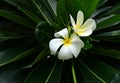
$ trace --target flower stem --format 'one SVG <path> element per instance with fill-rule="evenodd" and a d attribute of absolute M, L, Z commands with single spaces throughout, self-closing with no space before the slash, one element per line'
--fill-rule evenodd
<path fill-rule="evenodd" d="M 75 70 L 73 62 L 72 63 L 72 71 L 73 79 L 74 83 L 77 83 L 76 77 Z"/>

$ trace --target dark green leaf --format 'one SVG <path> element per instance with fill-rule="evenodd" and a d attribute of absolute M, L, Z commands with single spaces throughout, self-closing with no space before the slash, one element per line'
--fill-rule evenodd
<path fill-rule="evenodd" d="M 58 30 L 60 30 L 64 28 L 65 27 L 66 27 L 68 20 L 68 16 L 67 11 L 65 5 L 66 7 L 66 1 L 64 0 L 59 0 L 57 3 L 57 18 Z"/>
<path fill-rule="evenodd" d="M 114 6 L 110 9 L 109 10 L 108 12 L 107 10 L 107 14 L 119 14 L 120 13 L 119 9 L 120 11 L 120 3 L 118 3 L 118 4 Z"/>
<path fill-rule="evenodd" d="M 87 13 L 85 11 L 88 4 L 85 2 L 88 0 L 66 0 L 66 7 L 70 15 L 71 14 L 75 19 L 76 17 L 77 13 L 80 9 L 84 14 Z M 68 4 L 69 4 L 69 5 L 68 6 Z M 86 17 L 87 16 L 85 16 L 85 17 Z"/>
<path fill-rule="evenodd" d="M 87 81 L 89 83 L 107 83 L 102 79 L 93 71 L 82 61 L 80 59 L 78 63 L 77 61 L 78 67 L 84 77 Z"/>
<path fill-rule="evenodd" d="M 77 14 L 77 13 L 80 9 L 84 14 L 84 16 L 85 20 L 86 20 L 92 16 L 92 15 L 95 11 L 100 0 L 94 0 L 96 1 L 90 0 L 66 0 L 66 7 L 70 14 L 72 14 L 75 19 Z M 68 4 L 69 4 L 69 5 L 68 6 Z"/>
<path fill-rule="evenodd" d="M 111 8 L 109 5 L 108 7 L 106 7 L 96 10 L 94 14 L 93 12 L 93 16 L 92 14 L 91 18 L 94 18 L 95 16 L 95 20 L 97 18 L 100 18 L 99 15 L 102 15 L 100 14 Z"/>
<path fill-rule="evenodd" d="M 115 30 L 117 31 L 113 31 L 102 33 L 95 36 L 97 37 L 120 37 L 120 30 Z"/>
<path fill-rule="evenodd" d="M 98 8 L 99 7 L 105 4 L 108 0 L 100 0 L 98 4 Z"/>
<path fill-rule="evenodd" d="M 32 2 L 36 7 L 42 16 L 44 20 L 45 19 L 50 25 L 54 26 L 55 24 L 54 25 L 54 20 L 51 14 L 50 13 L 43 4 L 42 1 L 35 0 L 31 0 Z"/>
<path fill-rule="evenodd" d="M 109 17 L 101 19 L 99 23 L 97 25 L 97 30 L 101 29 L 115 25 L 119 23 L 120 23 L 120 15 L 119 14 L 117 15 L 113 15 Z"/>
<path fill-rule="evenodd" d="M 85 18 L 90 18 L 90 17 L 95 11 L 100 0 L 94 0 L 96 1 L 90 0 L 89 4 L 87 1 L 86 3 L 88 3 L 88 4 L 85 14 Z M 84 3 L 84 5 L 85 5 L 85 4 Z"/>
<path fill-rule="evenodd" d="M 108 41 L 113 42 L 120 42 L 120 30 L 115 30 L 117 31 L 113 31 L 101 33 L 94 36 L 95 38 L 96 39 Z"/>
<path fill-rule="evenodd" d="M 38 67 L 37 67 L 32 71 L 24 82 L 25 83 L 34 83 L 32 82 L 37 83 L 60 83 L 61 71 L 61 66 L 62 68 L 61 64 L 52 59 L 49 60 L 48 58 L 47 61 L 46 59 L 43 63 L 42 61 Z M 54 61 L 56 62 L 53 62 Z"/>
<path fill-rule="evenodd" d="M 29 4 L 31 3 L 27 0 L 23 1 L 9 0 L 5 0 L 6 2 L 16 7 L 21 11 L 35 22 L 38 23 L 41 21 L 40 17 L 38 17 L 38 14 L 37 16 L 35 9 L 33 8 L 35 7 L 31 5 L 33 4 Z"/>
<path fill-rule="evenodd" d="M 118 59 L 120 59 L 120 51 L 119 50 L 109 49 L 104 49 L 99 47 L 95 47 L 93 48 L 89 51 L 90 53 L 99 55 L 112 57 Z"/>
<path fill-rule="evenodd" d="M 84 42 L 84 49 L 86 50 L 92 48 L 93 46 L 90 42 L 90 38 L 85 38 L 81 40 L 85 41 Z M 93 40 L 92 39 L 92 41 L 93 41 Z"/>
<path fill-rule="evenodd" d="M 53 36 L 54 35 L 54 31 L 53 27 L 49 26 L 49 24 L 45 22 L 40 22 L 37 26 L 35 32 L 37 38 L 40 44 L 47 46 L 48 46 L 48 44 L 50 40 Z"/>
<path fill-rule="evenodd" d="M 28 66 L 29 67 L 31 67 L 44 58 L 44 57 L 48 56 L 49 52 L 48 53 L 48 48 L 44 49 L 43 49 L 39 55 L 35 58 L 34 62 L 31 62 L 33 63 Z"/>
<path fill-rule="evenodd" d="M 42 1 L 48 10 L 55 19 L 56 14 L 56 10 L 57 2 L 56 0 L 42 0 Z"/>
<path fill-rule="evenodd" d="M 38 48 L 39 47 L 36 47 L 29 49 L 26 47 L 15 47 L 13 48 L 9 48 L 11 49 L 4 50 L 0 52 L 0 66 L 2 66 L 9 63 L 19 60 L 35 52 Z"/>
<path fill-rule="evenodd" d="M 84 61 L 87 66 L 91 71 L 92 72 L 98 77 L 102 79 L 104 81 L 101 83 L 116 83 L 120 82 L 120 77 L 119 79 L 120 73 L 120 72 L 108 65 L 103 62 L 96 59 L 92 59 L 91 58 L 87 59 L 84 59 Z M 93 81 L 92 83 L 94 83 Z"/>
<path fill-rule="evenodd" d="M 112 14 L 119 14 L 120 13 L 119 9 L 120 11 L 120 3 L 117 4 L 110 7 L 112 8 L 110 8 L 102 13 L 101 14 L 100 16 L 103 17 L 101 16 L 106 16 Z"/>
<path fill-rule="evenodd" d="M 32 22 L 28 19 L 18 15 L 12 13 L 8 11 L 2 10 L 0 10 L 0 16 L 4 17 L 16 23 L 18 23 L 29 28 L 33 28 L 34 24 L 33 26 L 33 22 Z"/>
<path fill-rule="evenodd" d="M 24 61 L 25 62 L 20 63 L 22 62 L 17 62 L 16 64 L 14 63 L 0 67 L 0 83 L 22 83 L 22 82 L 28 74 L 28 70 L 27 69 L 23 69 L 24 65 L 25 67 L 26 62 Z"/>
<path fill-rule="evenodd" d="M 30 11 L 24 8 L 20 7 L 17 8 L 20 10 L 30 18 L 35 22 L 38 23 L 41 21 L 40 17 L 39 17 Z"/>
<path fill-rule="evenodd" d="M 19 2 L 15 0 L 3 0 L 15 6 L 18 6 L 19 4 Z"/>
<path fill-rule="evenodd" d="M 56 14 L 57 2 L 56 0 L 48 0 L 48 2 L 54 12 L 55 16 Z"/>
<path fill-rule="evenodd" d="M 2 41 L 10 39 L 17 39 L 22 38 L 31 37 L 24 34 L 19 34 L 16 32 L 11 32 L 13 31 L 9 32 L 11 31 L 6 32 L 8 31 L 2 31 L 1 29 L 0 34 L 0 41 Z"/>

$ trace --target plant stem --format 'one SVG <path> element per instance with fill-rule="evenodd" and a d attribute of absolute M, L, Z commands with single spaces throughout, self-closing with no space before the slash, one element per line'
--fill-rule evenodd
<path fill-rule="evenodd" d="M 72 63 L 72 71 L 73 79 L 74 83 L 77 83 L 76 77 L 75 70 L 73 62 Z"/>

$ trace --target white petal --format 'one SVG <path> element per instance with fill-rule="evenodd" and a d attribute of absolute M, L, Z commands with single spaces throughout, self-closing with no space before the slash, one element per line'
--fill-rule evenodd
<path fill-rule="evenodd" d="M 71 40 L 72 44 L 68 46 L 70 47 L 69 48 L 74 56 L 76 58 L 79 54 L 81 50 L 81 48 L 85 47 L 84 46 L 84 43 L 83 42 L 76 34 L 72 34 L 71 36 Z"/>
<path fill-rule="evenodd" d="M 93 30 L 95 30 L 96 26 L 95 20 L 91 19 L 89 19 L 82 25 L 80 30 L 76 32 L 79 36 L 88 36 L 92 34 Z"/>
<path fill-rule="evenodd" d="M 56 39 L 52 39 L 49 43 L 49 47 L 51 52 L 51 54 L 55 55 L 55 54 L 58 49 L 63 43 L 63 39 L 57 38 Z"/>
<path fill-rule="evenodd" d="M 89 19 L 82 25 L 81 29 L 88 29 L 95 30 L 96 28 L 96 23 L 94 19 Z"/>
<path fill-rule="evenodd" d="M 69 48 L 68 47 L 68 46 L 63 45 L 60 50 L 58 54 L 58 59 L 65 60 L 67 60 L 73 57 L 73 56 Z"/>
<path fill-rule="evenodd" d="M 75 26 L 75 22 L 72 16 L 70 14 L 70 20 L 73 27 Z"/>
<path fill-rule="evenodd" d="M 83 47 L 83 44 L 80 42 L 77 42 L 73 43 L 69 46 L 70 50 L 74 56 L 76 59 L 77 57 L 78 56 L 80 52 L 82 47 Z"/>
<path fill-rule="evenodd" d="M 60 31 L 55 33 L 54 36 L 57 37 L 64 37 L 62 38 L 68 37 L 68 32 L 67 28 L 65 28 L 61 30 Z"/>
<path fill-rule="evenodd" d="M 77 37 L 77 35 L 73 33 L 70 38 L 71 38 L 71 42 L 73 43 L 78 42 L 80 42 L 83 48 L 84 44 L 83 42 L 79 37 L 78 35 Z"/>
<path fill-rule="evenodd" d="M 82 30 L 76 33 L 80 36 L 85 36 L 83 37 L 90 36 L 92 34 L 93 30 L 89 29 L 86 29 Z"/>
<path fill-rule="evenodd" d="M 82 11 L 78 11 L 77 16 L 77 25 L 80 26 L 83 24 L 84 16 Z"/>

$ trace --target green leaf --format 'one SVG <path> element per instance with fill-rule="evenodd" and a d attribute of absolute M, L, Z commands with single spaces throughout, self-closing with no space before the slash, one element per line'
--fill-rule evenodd
<path fill-rule="evenodd" d="M 98 8 L 99 7 L 105 4 L 108 0 L 100 0 L 98 4 Z"/>
<path fill-rule="evenodd" d="M 114 5 L 110 8 L 102 13 L 101 14 L 100 16 L 102 17 L 105 16 L 112 14 L 119 14 L 120 13 L 119 9 L 120 11 L 120 3 L 119 3 L 115 5 Z"/>
<path fill-rule="evenodd" d="M 108 56 L 113 58 L 120 59 L 120 51 L 118 50 L 110 49 L 112 48 L 106 49 L 98 47 L 95 47 L 93 48 L 89 51 L 90 53 L 104 56 Z"/>
<path fill-rule="evenodd" d="M 45 57 L 48 56 L 49 52 L 48 53 L 48 48 L 44 49 L 41 51 L 41 52 L 35 59 L 32 63 L 33 64 L 31 64 L 27 67 L 31 67 L 37 63 Z"/>
<path fill-rule="evenodd" d="M 48 2 L 52 9 L 55 15 L 56 15 L 57 2 L 56 0 L 48 0 Z"/>
<path fill-rule="evenodd" d="M 36 47 L 29 49 L 25 47 L 13 47 L 15 48 L 10 48 L 6 50 L 1 51 L 0 54 L 0 66 L 2 66 L 9 63 L 19 60 L 35 52 L 38 48 L 39 47 Z"/>
<path fill-rule="evenodd" d="M 28 70 L 27 69 L 23 69 L 23 68 L 26 64 L 28 62 L 22 61 L 24 62 L 20 62 L 14 63 L 0 67 L 0 82 L 3 83 L 22 83 L 22 82 L 28 74 Z"/>
<path fill-rule="evenodd" d="M 111 42 L 120 42 L 120 30 L 115 30 L 117 31 L 113 31 L 101 33 L 94 36 L 95 39 L 103 40 Z M 114 28 L 115 28 L 115 27 L 114 26 Z M 117 27 L 116 26 L 116 28 L 117 28 Z"/>
<path fill-rule="evenodd" d="M 40 63 L 40 65 L 35 68 L 29 75 L 27 78 L 28 79 L 24 79 L 26 80 L 22 83 L 60 83 L 61 71 L 61 66 L 62 68 L 61 64 L 52 59 L 46 59 L 45 61 Z"/>
<path fill-rule="evenodd" d="M 87 7 L 84 7 L 85 1 L 87 0 L 65 0 L 65 5 L 66 9 L 68 12 L 68 14 L 71 14 L 74 18 L 75 19 L 76 19 L 77 13 L 80 9 L 85 15 L 85 8 Z M 87 3 L 86 4 L 87 6 Z M 69 4 L 69 5 L 68 6 L 68 4 Z M 85 16 L 85 17 L 86 17 L 87 16 Z"/>
<path fill-rule="evenodd" d="M 18 7 L 19 11 L 20 10 L 30 18 L 35 22 L 38 23 L 41 21 L 40 17 L 39 17 L 30 11 L 22 7 Z"/>
<path fill-rule="evenodd" d="M 56 18 L 58 26 L 58 30 L 60 30 L 64 28 L 65 27 L 66 27 L 68 20 L 68 16 L 67 11 L 65 5 L 66 7 L 66 1 L 64 0 L 59 0 L 57 3 L 57 18 Z"/>
<path fill-rule="evenodd" d="M 15 32 L 10 31 L 12 32 L 8 31 L 9 32 L 5 31 L 5 32 L 1 30 L 0 33 L 0 41 L 4 41 L 10 39 L 17 39 L 31 37 L 26 35 L 25 34 L 21 35 Z"/>
<path fill-rule="evenodd" d="M 71 14 L 75 19 L 76 17 L 77 13 L 80 9 L 84 14 L 86 19 L 86 11 L 87 7 L 89 4 L 88 5 L 88 0 L 66 0 L 66 7 L 70 15 Z M 90 3 L 90 0 L 89 1 Z M 69 4 L 69 5 L 68 6 L 68 4 Z"/>
<path fill-rule="evenodd" d="M 9 21 L 8 21 L 3 24 L 2 22 L 2 25 L 0 27 L 0 41 L 2 41 L 2 42 L 6 40 L 12 39 L 13 40 L 14 39 L 19 40 L 17 39 L 30 38 L 34 36 L 34 31 L 30 29 L 26 28 L 22 26 L 20 26 L 17 24 L 13 22 Z"/>
<path fill-rule="evenodd" d="M 14 39 L 25 38 L 25 36 L 13 36 L 6 34 L 8 35 L 0 34 L 0 42 L 11 39 Z"/>
<path fill-rule="evenodd" d="M 113 31 L 102 33 L 101 33 L 95 36 L 98 37 L 120 37 L 120 30 L 115 30 L 117 31 Z"/>
<path fill-rule="evenodd" d="M 114 15 L 106 18 L 102 18 L 98 24 L 97 22 L 97 30 L 107 28 L 105 27 L 109 27 L 117 24 L 120 23 L 120 15 L 118 14 L 119 15 Z"/>
<path fill-rule="evenodd" d="M 80 60 L 77 62 L 75 63 L 78 64 L 78 67 L 82 74 L 86 80 L 87 82 L 92 83 L 107 83 L 102 79 L 93 71 L 82 61 Z"/>
<path fill-rule="evenodd" d="M 4 0 L 4 1 L 9 3 L 15 6 L 19 5 L 19 2 L 15 0 Z"/>
<path fill-rule="evenodd" d="M 41 44 L 45 46 L 48 46 L 48 44 L 51 38 L 53 38 L 54 32 L 54 31 L 53 27 L 49 26 L 49 24 L 45 22 L 40 22 L 37 26 L 35 30 L 35 32 L 37 39 L 39 42 Z"/>
<path fill-rule="evenodd" d="M 96 1 L 90 0 L 91 1 L 87 4 L 89 4 L 86 9 L 85 16 L 85 18 L 90 18 L 90 17 L 95 11 L 100 0 L 94 0 Z M 86 1 L 86 3 L 87 3 L 87 2 Z M 85 5 L 85 4 L 84 3 L 84 5 Z"/>
<path fill-rule="evenodd" d="M 101 8 L 96 10 L 91 17 L 91 18 L 95 18 L 95 19 L 99 18 L 103 18 L 98 15 L 100 15 L 104 12 L 111 8 L 110 6 L 107 7 Z"/>
<path fill-rule="evenodd" d="M 31 1 L 36 7 L 43 18 L 44 19 L 50 24 L 50 25 L 55 26 L 54 19 L 50 13 L 45 7 L 41 1 L 35 0 L 31 0 Z"/>
<path fill-rule="evenodd" d="M 92 15 L 95 11 L 100 0 L 94 0 L 96 1 L 90 0 L 66 0 L 66 7 L 70 14 L 72 14 L 73 17 L 76 18 L 77 13 L 80 9 L 84 14 L 84 19 L 86 20 L 92 16 Z M 69 4 L 69 5 L 68 6 L 68 4 Z"/>
<path fill-rule="evenodd" d="M 32 22 L 28 19 L 18 15 L 12 13 L 8 11 L 2 10 L 0 10 L 0 16 L 4 17 L 14 22 L 22 25 L 29 28 L 33 28 L 34 26 L 33 22 Z"/>
<path fill-rule="evenodd" d="M 118 83 L 120 80 L 119 75 L 120 77 L 120 72 L 110 66 L 103 62 L 96 59 L 94 59 L 88 58 L 90 59 L 86 58 L 88 59 L 84 59 L 84 62 L 91 71 L 92 72 L 98 77 L 102 79 L 104 81 L 101 83 L 112 83 L 110 82 L 114 83 Z M 93 81 L 92 83 L 94 83 Z"/>
<path fill-rule="evenodd" d="M 55 0 L 42 0 L 42 1 L 48 10 L 55 19 L 56 14 L 57 16 L 56 11 L 57 1 Z"/>
<path fill-rule="evenodd" d="M 93 47 L 94 46 L 90 43 L 91 39 L 88 37 L 89 38 L 85 38 L 81 39 L 84 41 L 84 48 L 83 49 L 87 50 Z M 92 39 L 92 41 L 93 41 L 93 40 Z"/>
<path fill-rule="evenodd" d="M 41 21 L 41 18 L 37 16 L 39 15 L 36 14 L 35 8 L 34 10 L 34 6 L 31 5 L 33 4 L 29 4 L 31 3 L 27 0 L 25 2 L 21 1 L 11 0 L 5 0 L 6 2 L 16 7 L 21 11 L 35 22 L 38 23 Z"/>

